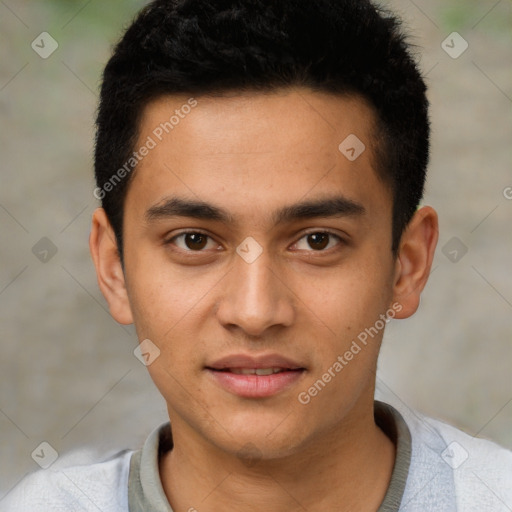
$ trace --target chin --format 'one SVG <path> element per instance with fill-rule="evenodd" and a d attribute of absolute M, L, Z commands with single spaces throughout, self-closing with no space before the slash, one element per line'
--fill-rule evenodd
<path fill-rule="evenodd" d="M 293 412 L 289 414 L 282 410 L 278 413 L 270 414 L 260 410 L 250 414 L 238 414 L 237 417 L 224 422 L 219 418 L 221 423 L 229 434 L 223 437 L 223 449 L 242 458 L 254 459 L 258 458 L 270 460 L 286 457 L 298 451 L 310 436 L 303 421 L 286 421 L 294 417 Z"/>

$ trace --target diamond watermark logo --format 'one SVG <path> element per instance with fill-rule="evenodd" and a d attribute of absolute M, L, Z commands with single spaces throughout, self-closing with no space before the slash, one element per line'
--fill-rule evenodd
<path fill-rule="evenodd" d="M 468 251 L 468 247 L 457 237 L 453 237 L 442 247 L 442 253 L 453 263 L 457 263 L 466 255 Z"/>
<path fill-rule="evenodd" d="M 160 355 L 160 350 L 150 339 L 145 339 L 135 348 L 133 352 L 135 356 L 140 362 L 146 366 L 150 366 Z"/>
<path fill-rule="evenodd" d="M 452 32 L 441 44 L 442 49 L 453 59 L 457 59 L 468 49 L 469 45 L 467 41 L 457 32 Z"/>
<path fill-rule="evenodd" d="M 242 463 L 248 467 L 252 467 L 256 465 L 262 458 L 262 454 L 258 447 L 251 443 L 246 443 L 237 453 L 237 457 L 241 459 Z"/>
<path fill-rule="evenodd" d="M 469 455 L 466 449 L 459 444 L 458 442 L 454 441 L 447 446 L 445 450 L 441 453 L 441 457 L 452 469 L 456 469 L 459 467 L 468 459 Z"/>
<path fill-rule="evenodd" d="M 453 263 L 457 263 L 468 253 L 468 249 L 464 243 L 461 239 L 454 236 L 443 245 L 441 252 Z"/>
<path fill-rule="evenodd" d="M 58 249 L 56 245 L 47 237 L 42 237 L 32 248 L 32 252 L 42 263 L 46 263 L 56 255 Z"/>
<path fill-rule="evenodd" d="M 243 258 L 246 263 L 251 264 L 262 254 L 263 250 L 262 246 L 252 237 L 246 237 L 242 242 L 236 249 L 237 254 Z"/>
<path fill-rule="evenodd" d="M 58 457 L 58 452 L 46 441 L 41 443 L 35 448 L 31 454 L 32 459 L 43 469 L 47 469 L 56 461 Z"/>
<path fill-rule="evenodd" d="M 41 58 L 46 59 L 52 55 L 57 49 L 59 45 L 55 39 L 47 32 L 42 32 L 32 41 L 31 46 L 32 48 Z"/>
<path fill-rule="evenodd" d="M 354 161 L 365 151 L 366 147 L 364 143 L 354 134 L 350 134 L 339 144 L 338 148 L 341 153 L 350 161 Z"/>

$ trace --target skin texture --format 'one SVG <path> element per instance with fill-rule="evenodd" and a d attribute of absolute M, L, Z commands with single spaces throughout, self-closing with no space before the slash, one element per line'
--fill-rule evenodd
<path fill-rule="evenodd" d="M 376 174 L 372 157 L 374 112 L 362 99 L 324 94 L 303 89 L 288 89 L 267 94 L 257 93 L 195 98 L 199 104 L 138 164 L 126 197 L 124 220 L 124 270 L 120 263 L 113 233 L 102 208 L 94 213 L 90 244 L 100 287 L 116 320 L 124 324 L 135 323 L 139 340 L 150 339 L 162 353 L 147 369 L 167 403 L 176 447 L 161 459 L 160 472 L 166 494 L 175 512 L 186 511 L 193 507 L 200 511 L 377 510 L 387 490 L 395 456 L 394 445 L 374 423 L 373 412 L 375 373 L 383 329 L 306 405 L 297 400 L 300 392 L 307 391 L 350 347 L 353 340 L 395 304 L 398 319 L 414 314 L 430 270 L 437 237 L 437 214 L 429 207 L 419 209 L 403 236 L 397 258 L 391 253 L 391 190 Z M 220 387 L 204 367 L 229 354 L 279 354 L 298 362 L 305 370 L 297 381 L 274 396 L 256 399 L 237 396 Z M 294 204 L 341 196 L 361 206 L 361 212 L 346 215 L 293 218 L 275 224 L 275 213 Z M 163 215 L 160 207 L 171 197 L 203 202 L 226 211 L 231 219 L 219 220 Z M 149 103 L 141 120 L 138 148 L 188 97 L 167 96 Z M 349 161 L 337 148 L 349 134 L 355 134 L 367 147 L 355 161 Z M 262 249 L 261 255 L 249 264 L 235 251 L 246 237 L 253 237 Z M 183 231 L 200 231 L 210 237 L 201 252 L 188 249 Z M 324 250 L 308 243 L 308 233 L 332 233 Z"/>

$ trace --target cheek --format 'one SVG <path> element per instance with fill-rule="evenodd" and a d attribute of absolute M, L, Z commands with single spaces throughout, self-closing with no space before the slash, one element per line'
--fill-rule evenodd
<path fill-rule="evenodd" d="M 297 281 L 298 294 L 301 298 L 301 302 L 332 331 L 343 338 L 349 333 L 354 333 L 374 323 L 379 316 L 387 310 L 392 296 L 392 268 L 391 263 L 385 265 L 372 256 L 367 258 L 355 258 L 327 272 L 319 273 L 315 276 L 303 276 Z"/>
<path fill-rule="evenodd" d="M 369 389 L 374 381 L 376 365 L 381 341 L 386 323 L 379 317 L 388 310 L 391 293 L 388 284 L 389 279 L 373 265 L 367 266 L 360 264 L 344 271 L 340 271 L 316 288 L 304 311 L 306 317 L 303 332 L 315 339 L 315 345 L 313 370 L 300 390 L 302 394 L 298 398 L 299 402 L 312 410 L 321 411 L 330 417 L 329 423 L 339 421 L 364 392 Z"/>
<path fill-rule="evenodd" d="M 194 380 L 201 365 L 201 356 L 204 352 L 204 342 L 199 334 L 198 326 L 200 322 L 199 313 L 202 298 L 206 292 L 201 285 L 193 286 L 184 279 L 174 275 L 158 272 L 154 268 L 150 271 L 146 271 L 135 277 L 130 294 L 138 340 L 148 339 L 158 347 L 158 356 L 147 368 L 152 379 L 168 403 L 186 405 L 190 399 L 190 394 L 196 393 Z"/>
<path fill-rule="evenodd" d="M 200 307 L 202 302 L 215 285 L 217 280 L 212 275 L 197 276 L 197 272 L 193 275 L 191 269 L 175 269 L 163 257 L 157 258 L 136 261 L 131 267 L 127 267 L 129 297 L 137 328 L 146 337 L 154 336 L 160 343 L 165 344 L 168 338 L 176 335 L 176 331 L 181 330 L 189 315 L 194 313 L 194 310 Z"/>
<path fill-rule="evenodd" d="M 207 353 L 204 326 L 211 300 L 211 295 L 222 282 L 220 276 L 210 271 L 199 277 L 197 269 L 173 269 L 165 262 L 158 265 L 154 262 L 138 263 L 133 268 L 128 281 L 129 296 L 137 334 L 139 340 L 148 339 L 157 346 L 160 352 L 157 360 L 147 368 L 157 386 L 163 393 L 166 388 L 176 389 L 176 381 L 180 382 L 189 381 L 195 372 L 202 367 L 204 354 Z"/>

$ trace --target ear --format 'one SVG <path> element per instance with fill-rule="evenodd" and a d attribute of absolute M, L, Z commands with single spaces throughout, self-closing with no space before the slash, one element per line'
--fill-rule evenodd
<path fill-rule="evenodd" d="M 402 305 L 402 309 L 396 314 L 396 318 L 407 318 L 415 313 L 419 305 L 421 293 L 425 286 L 429 276 L 438 238 L 438 218 L 434 209 L 427 206 L 418 210 L 412 218 L 402 236 L 397 257 L 394 286 L 394 301 Z"/>
<path fill-rule="evenodd" d="M 89 240 L 90 251 L 95 265 L 98 283 L 102 293 L 108 303 L 111 314 L 115 320 L 122 324 L 129 324 L 133 323 L 133 318 L 128 298 L 123 269 L 121 263 L 115 235 L 105 212 L 103 208 L 97 208 L 93 214 L 91 232 Z"/>

